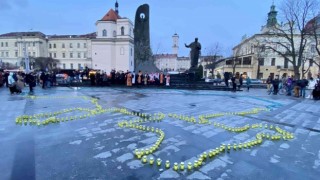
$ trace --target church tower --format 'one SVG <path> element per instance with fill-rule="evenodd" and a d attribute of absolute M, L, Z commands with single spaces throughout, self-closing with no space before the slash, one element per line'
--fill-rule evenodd
<path fill-rule="evenodd" d="M 179 37 L 177 33 L 176 33 L 172 36 L 173 44 L 172 49 L 172 53 L 178 55 L 179 45 Z"/>
<path fill-rule="evenodd" d="M 275 6 L 273 3 L 270 9 L 270 12 L 268 14 L 267 27 L 273 27 L 277 25 L 277 11 L 275 10 Z"/>
<path fill-rule="evenodd" d="M 117 1 L 118 0 L 116 0 L 115 7 L 115 11 L 118 15 L 119 14 L 119 10 L 118 9 L 119 5 Z"/>

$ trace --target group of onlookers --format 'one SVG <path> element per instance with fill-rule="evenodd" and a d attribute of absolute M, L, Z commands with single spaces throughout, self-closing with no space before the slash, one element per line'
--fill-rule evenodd
<path fill-rule="evenodd" d="M 319 99 L 319 94 L 318 96 L 319 90 L 319 74 L 317 78 L 318 79 L 313 79 L 311 76 L 308 81 L 305 76 L 301 79 L 296 79 L 292 76 L 287 77 L 283 76 L 280 80 L 278 75 L 274 79 L 270 76 L 268 77 L 266 81 L 267 85 L 267 89 L 269 92 L 272 86 L 273 88 L 273 94 L 277 94 L 279 89 L 284 88 L 286 89 L 287 96 L 301 97 L 305 98 L 306 96 L 306 92 L 307 88 L 313 91 L 309 94 L 315 99 Z"/>
<path fill-rule="evenodd" d="M 166 84 L 168 87 L 170 83 L 170 75 L 168 74 L 166 75 L 162 72 L 151 73 L 139 71 L 138 73 L 127 71 L 128 72 L 121 71 L 117 71 L 113 70 L 109 73 L 111 74 L 104 73 L 100 71 L 96 71 L 95 73 L 89 73 L 89 77 L 91 82 L 91 85 L 96 85 L 100 86 L 105 85 L 120 85 L 133 86 L 137 85 L 139 87 L 143 85 L 162 85 Z"/>
<path fill-rule="evenodd" d="M 22 72 L 11 72 L 8 71 L 4 72 L 0 72 L 0 86 L 3 86 L 8 87 L 11 95 L 16 94 L 20 94 L 24 88 L 26 84 L 28 84 L 30 89 L 31 94 L 33 92 L 33 88 L 36 84 L 35 79 L 33 73 L 30 73 L 26 74 Z"/>

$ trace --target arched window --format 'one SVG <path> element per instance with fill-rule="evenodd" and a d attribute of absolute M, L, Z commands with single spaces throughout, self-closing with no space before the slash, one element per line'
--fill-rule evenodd
<path fill-rule="evenodd" d="M 102 33 L 102 36 L 107 36 L 107 31 L 104 29 Z"/>
<path fill-rule="evenodd" d="M 116 31 L 113 31 L 113 37 L 116 37 Z"/>
<path fill-rule="evenodd" d="M 122 25 L 121 30 L 121 35 L 124 35 L 124 27 Z"/>

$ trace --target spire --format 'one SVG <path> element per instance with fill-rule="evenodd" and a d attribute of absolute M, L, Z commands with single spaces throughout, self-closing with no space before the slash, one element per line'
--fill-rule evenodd
<path fill-rule="evenodd" d="M 116 0 L 115 7 L 115 11 L 118 15 L 119 13 L 118 9 L 119 5 L 117 1 L 118 0 Z"/>
<path fill-rule="evenodd" d="M 271 6 L 270 11 L 268 14 L 267 27 L 271 27 L 277 25 L 277 11 L 275 9 L 274 0 Z"/>

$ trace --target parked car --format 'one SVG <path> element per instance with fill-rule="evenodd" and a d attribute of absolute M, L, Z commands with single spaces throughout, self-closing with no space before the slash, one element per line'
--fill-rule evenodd
<path fill-rule="evenodd" d="M 205 81 L 206 82 L 214 83 L 219 84 L 224 81 L 221 79 L 216 79 L 206 78 Z"/>

